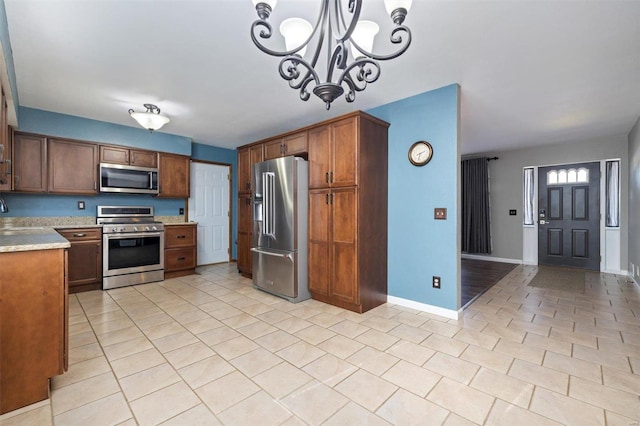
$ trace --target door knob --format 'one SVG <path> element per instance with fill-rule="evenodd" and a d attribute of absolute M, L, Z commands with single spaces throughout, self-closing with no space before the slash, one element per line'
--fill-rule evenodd
<path fill-rule="evenodd" d="M 539 224 L 544 225 L 544 224 L 548 224 L 550 222 L 545 221 L 547 220 L 542 219 L 540 221 L 539 219 Z"/>

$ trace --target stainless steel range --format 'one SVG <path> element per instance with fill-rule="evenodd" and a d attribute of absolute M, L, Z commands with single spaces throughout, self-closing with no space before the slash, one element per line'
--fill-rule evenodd
<path fill-rule="evenodd" d="M 140 206 L 97 206 L 97 224 L 103 224 L 103 290 L 138 284 L 160 281 L 164 280 L 164 225 L 154 220 L 154 207 Z"/>

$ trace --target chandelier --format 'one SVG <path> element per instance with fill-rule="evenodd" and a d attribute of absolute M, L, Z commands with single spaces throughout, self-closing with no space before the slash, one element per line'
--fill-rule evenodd
<path fill-rule="evenodd" d="M 372 53 L 373 41 L 380 28 L 375 22 L 359 20 L 363 0 L 322 0 L 321 7 L 315 26 L 300 18 L 290 18 L 283 21 L 279 29 L 285 40 L 285 51 L 273 50 L 263 45 L 261 39 L 269 39 L 273 34 L 272 27 L 268 21 L 269 16 L 276 6 L 277 0 L 252 0 L 259 18 L 251 26 L 251 36 L 254 43 L 259 49 L 270 55 L 282 58 L 279 65 L 280 76 L 289 83 L 290 87 L 300 91 L 300 97 L 304 102 L 309 99 L 310 93 L 308 89 L 311 85 L 313 93 L 323 100 L 328 110 L 334 100 L 344 94 L 347 102 L 353 102 L 357 92 L 365 90 L 367 84 L 375 82 L 380 77 L 380 66 L 378 61 L 390 60 L 402 55 L 408 48 L 411 42 L 411 32 L 403 23 L 413 0 L 384 0 L 386 9 L 395 25 L 390 34 L 389 38 L 392 45 L 397 46 L 395 51 L 385 55 Z M 327 67 L 325 79 L 322 81 L 316 68 L 323 46 L 327 53 Z M 314 40 L 315 46 L 309 56 L 305 55 Z"/>
<path fill-rule="evenodd" d="M 131 117 L 135 119 L 142 127 L 152 132 L 159 129 L 171 120 L 167 117 L 160 114 L 160 108 L 153 104 L 142 104 L 146 108 L 146 112 L 136 112 L 132 109 L 129 109 L 128 111 Z"/>

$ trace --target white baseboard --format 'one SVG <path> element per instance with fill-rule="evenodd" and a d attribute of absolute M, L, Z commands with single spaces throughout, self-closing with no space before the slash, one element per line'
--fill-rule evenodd
<path fill-rule="evenodd" d="M 606 273 L 619 275 L 630 276 L 629 271 L 625 270 L 601 270 L 600 272 Z"/>
<path fill-rule="evenodd" d="M 499 262 L 504 263 L 519 264 L 523 264 L 523 261 L 519 259 L 503 258 L 494 257 L 490 256 L 480 255 L 467 254 L 463 253 L 460 258 L 468 259 L 472 259 L 488 261 Z"/>
<path fill-rule="evenodd" d="M 457 311 L 443 308 L 411 300 L 388 295 L 387 300 L 388 303 L 394 304 L 406 307 L 452 319 L 459 320 L 462 316 L 462 309 Z"/>

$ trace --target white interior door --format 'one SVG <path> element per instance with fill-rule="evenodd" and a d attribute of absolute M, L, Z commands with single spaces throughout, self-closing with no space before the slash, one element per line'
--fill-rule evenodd
<path fill-rule="evenodd" d="M 197 222 L 198 239 L 197 252 L 197 265 L 202 265 L 215 263 L 228 262 L 230 254 L 229 239 L 230 222 L 229 205 L 230 183 L 229 177 L 230 171 L 229 166 L 192 162 L 191 167 L 191 196 L 188 201 L 188 220 Z"/>

